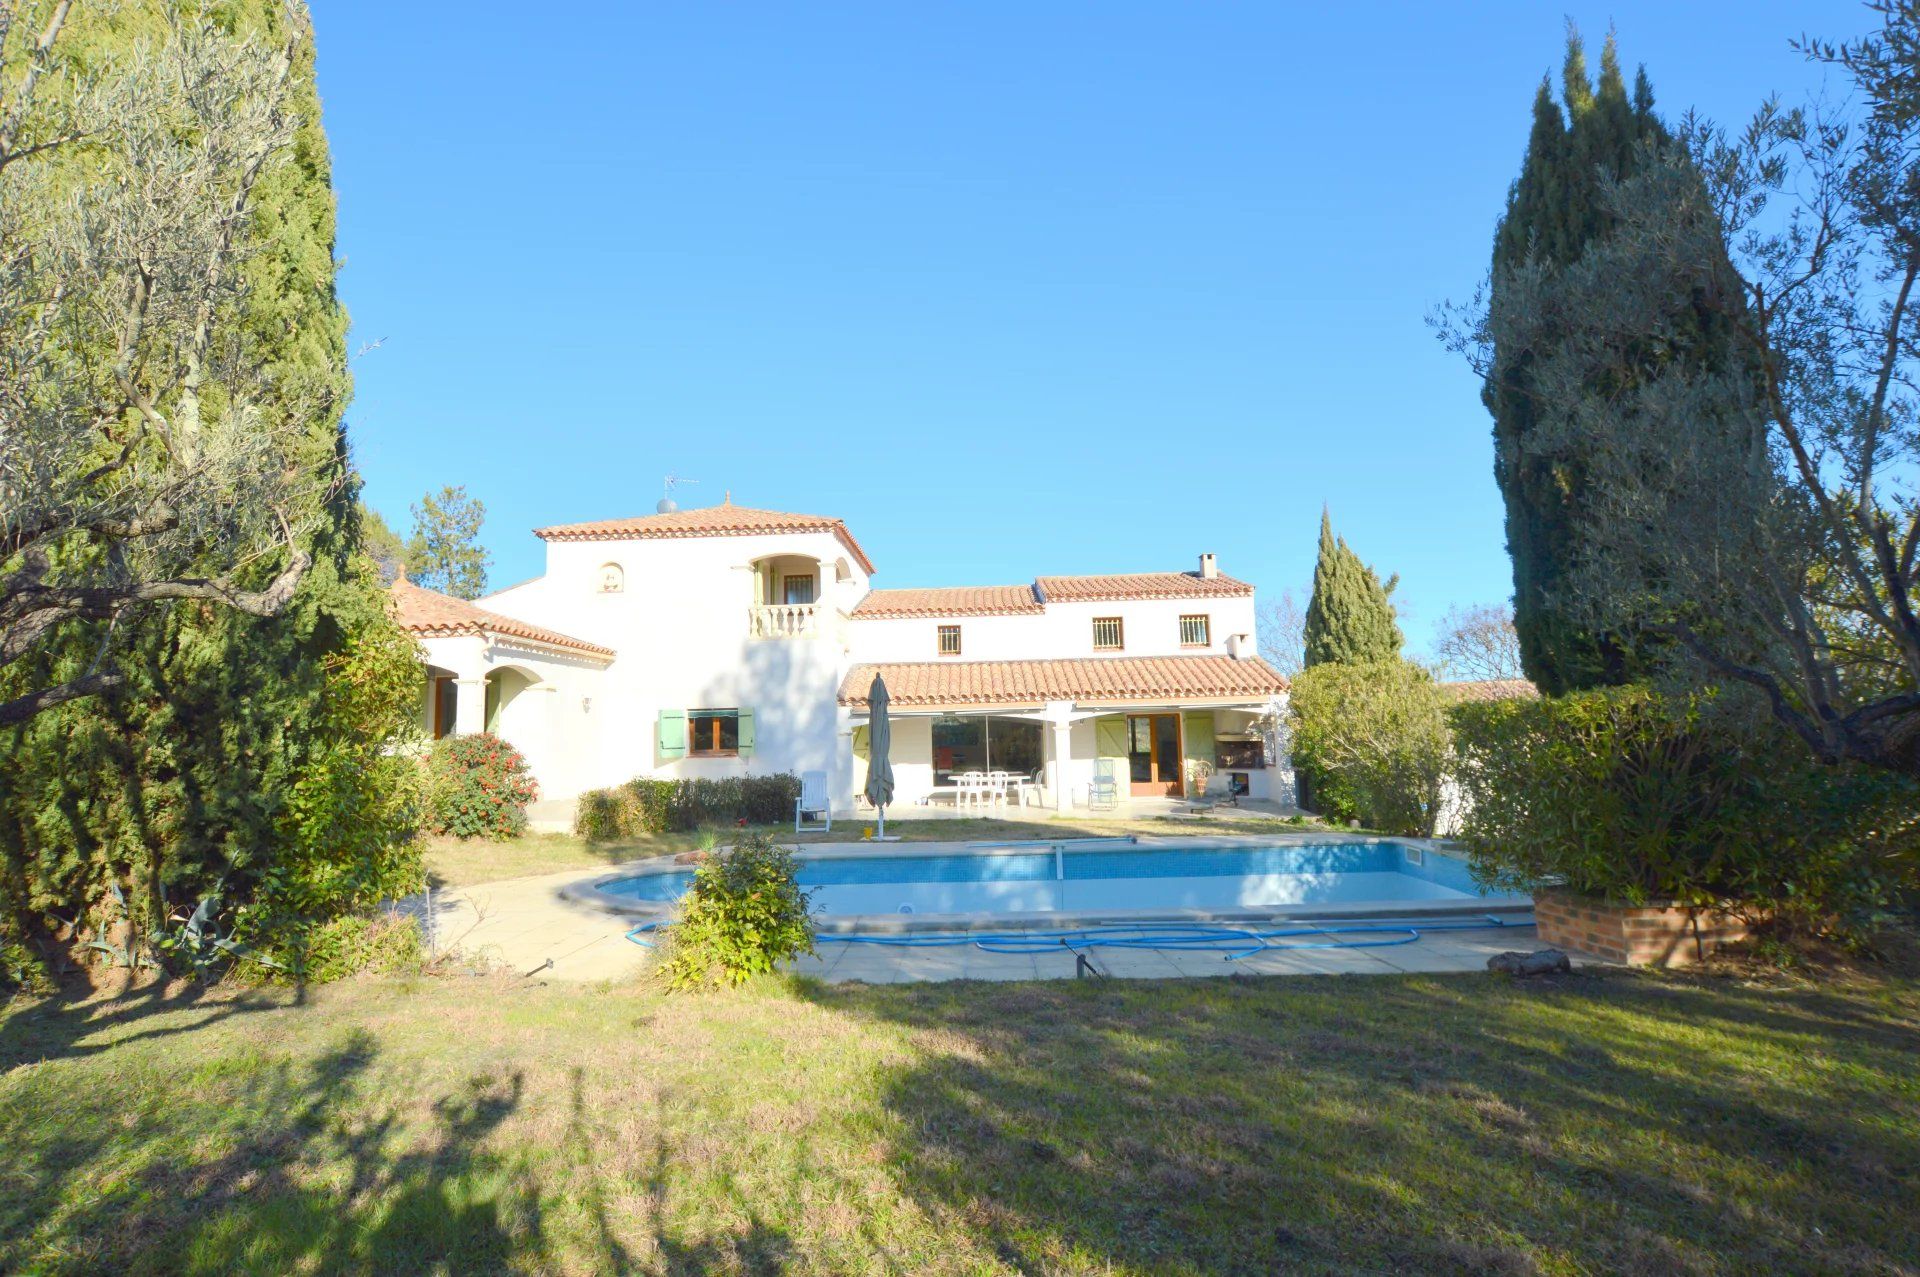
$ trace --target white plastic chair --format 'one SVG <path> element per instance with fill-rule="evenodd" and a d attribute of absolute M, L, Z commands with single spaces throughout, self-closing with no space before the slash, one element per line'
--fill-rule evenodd
<path fill-rule="evenodd" d="M 803 819 L 809 815 L 816 815 L 825 821 L 825 830 L 830 832 L 832 828 L 832 819 L 827 793 L 827 780 L 825 771 L 810 771 L 803 774 L 801 795 L 796 799 L 795 816 L 795 833 L 801 832 Z"/>

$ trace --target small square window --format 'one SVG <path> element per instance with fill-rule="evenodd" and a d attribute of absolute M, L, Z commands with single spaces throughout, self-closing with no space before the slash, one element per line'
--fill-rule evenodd
<path fill-rule="evenodd" d="M 961 652 L 961 627 L 957 625 L 939 625 L 937 629 L 937 651 L 940 656 L 959 656 Z"/>
<path fill-rule="evenodd" d="M 1180 642 L 1182 647 L 1210 647 L 1210 618 L 1206 613 L 1180 616 Z"/>
<path fill-rule="evenodd" d="M 1122 650 L 1124 646 L 1122 618 L 1116 617 L 1094 618 L 1093 625 L 1093 646 L 1095 650 Z"/>
<path fill-rule="evenodd" d="M 688 754 L 695 756 L 728 756 L 737 754 L 739 747 L 739 711 L 735 709 L 696 709 L 688 712 Z"/>

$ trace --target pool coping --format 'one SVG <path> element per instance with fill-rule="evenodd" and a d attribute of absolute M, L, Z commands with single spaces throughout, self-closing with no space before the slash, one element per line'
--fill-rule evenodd
<path fill-rule="evenodd" d="M 1504 894 L 1459 901 L 1403 900 L 1227 909 L 1174 908 L 1056 912 L 869 914 L 815 915 L 814 931 L 824 939 L 842 933 L 957 931 L 981 928 L 1035 930 L 1114 924 L 1281 921 L 1476 916 L 1532 913 L 1533 901 L 1530 895 Z M 789 845 L 800 860 L 971 854 L 1020 854 L 1061 844 L 1122 842 L 1135 847 L 1182 850 L 1228 845 L 1349 844 L 1391 843 L 1443 855 L 1456 854 L 1447 840 L 1322 832 L 1295 834 L 1180 836 L 1153 835 L 1016 840 L 921 841 L 873 845 L 856 842 Z M 562 898 L 643 924 L 667 922 L 676 912 L 672 903 L 643 901 L 602 891 L 603 884 L 628 878 L 683 871 L 691 867 L 676 855 L 662 854 L 627 862 L 591 879 L 566 884 L 558 890 Z"/>

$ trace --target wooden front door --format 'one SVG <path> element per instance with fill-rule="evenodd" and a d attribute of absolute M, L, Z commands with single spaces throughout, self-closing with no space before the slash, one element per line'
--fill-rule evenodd
<path fill-rule="evenodd" d="M 1130 790 L 1131 796 L 1182 796 L 1182 727 L 1179 714 L 1142 714 L 1128 716 Z"/>

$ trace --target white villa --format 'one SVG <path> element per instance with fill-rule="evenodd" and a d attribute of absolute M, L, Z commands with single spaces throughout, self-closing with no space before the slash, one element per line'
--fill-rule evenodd
<path fill-rule="evenodd" d="M 536 529 L 546 544 L 545 574 L 470 604 L 399 579 L 391 588 L 399 621 L 419 638 L 431 667 L 420 721 L 433 736 L 491 729 L 524 753 L 546 798 L 567 798 L 634 778 L 824 771 L 835 813 L 853 813 L 865 783 L 868 691 L 877 672 L 889 690 L 897 808 L 948 800 L 961 773 L 996 769 L 1032 777 L 1031 799 L 1057 810 L 1088 806 L 1097 775 L 1110 779 L 1119 799 L 1186 795 L 1209 772 L 1256 800 L 1290 795 L 1292 773 L 1267 753 L 1261 726 L 1284 705 L 1288 681 L 1256 655 L 1254 587 L 1218 572 L 1213 554 L 1201 555 L 1195 570 L 1095 576 L 1042 576 L 1025 585 L 875 590 L 875 567 L 841 519 L 733 506 L 709 507 Z"/>

